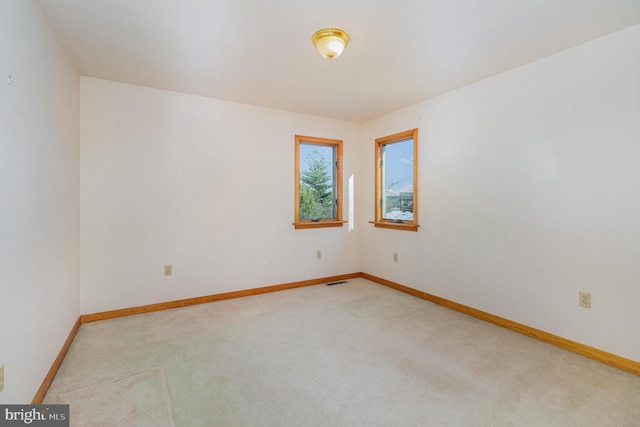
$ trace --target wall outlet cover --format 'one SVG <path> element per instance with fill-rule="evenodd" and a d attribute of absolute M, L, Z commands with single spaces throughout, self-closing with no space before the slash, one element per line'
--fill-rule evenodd
<path fill-rule="evenodd" d="M 586 308 L 591 308 L 591 297 L 590 293 L 584 292 L 579 292 L 579 306 Z"/>

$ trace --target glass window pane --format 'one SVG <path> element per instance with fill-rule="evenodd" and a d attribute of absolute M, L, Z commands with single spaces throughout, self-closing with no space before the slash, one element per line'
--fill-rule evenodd
<path fill-rule="evenodd" d="M 414 187 L 413 183 L 414 163 L 413 155 L 414 151 L 413 142 L 413 137 L 399 141 L 382 145 L 382 219 L 394 220 L 413 221 L 413 205 Z"/>
<path fill-rule="evenodd" d="M 316 144 L 310 144 L 300 143 L 299 148 L 299 186 L 299 215 L 300 219 L 312 220 L 336 218 L 335 187 L 335 167 L 336 159 L 335 147 Z"/>

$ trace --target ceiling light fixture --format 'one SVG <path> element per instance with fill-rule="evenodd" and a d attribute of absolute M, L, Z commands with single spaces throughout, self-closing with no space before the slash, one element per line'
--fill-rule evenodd
<path fill-rule="evenodd" d="M 338 57 L 343 51 L 349 42 L 350 38 L 346 32 L 342 30 L 334 28 L 327 28 L 316 31 L 311 38 L 313 44 L 321 55 L 326 58 L 331 59 Z"/>

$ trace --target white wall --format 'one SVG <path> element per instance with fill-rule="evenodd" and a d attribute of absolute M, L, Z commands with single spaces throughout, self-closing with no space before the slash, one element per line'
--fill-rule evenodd
<path fill-rule="evenodd" d="M 0 364 L 5 364 L 5 386 L 0 395 L 0 403 L 30 403 L 79 315 L 79 77 L 52 31 L 38 1 L 4 0 L 0 4 L 0 308 Z M 8 84 L 7 75 L 11 75 L 12 84 Z"/>
<path fill-rule="evenodd" d="M 420 230 L 415 233 L 366 227 L 363 257 L 364 271 L 640 362 L 640 312 L 636 303 L 640 298 L 640 28 L 638 25 L 365 123 L 360 153 L 364 160 L 364 207 L 372 207 L 366 214 L 373 220 L 373 139 L 419 126 Z M 582 290 L 592 294 L 592 309 L 578 308 L 578 292 Z M 399 252 L 399 262 L 393 263 L 392 252 Z"/>
<path fill-rule="evenodd" d="M 344 139 L 344 196 L 348 198 L 347 183 L 354 170 L 359 138 L 358 124 L 83 77 L 81 81 L 81 233 L 82 249 L 81 272 L 81 312 L 88 313 L 360 271 L 358 228 L 350 231 L 349 227 L 302 230 L 293 230 L 293 160 L 294 134 Z M 173 277 L 163 277 L 164 264 L 173 264 Z M 322 259 L 315 258 L 317 248 L 322 251 Z"/>

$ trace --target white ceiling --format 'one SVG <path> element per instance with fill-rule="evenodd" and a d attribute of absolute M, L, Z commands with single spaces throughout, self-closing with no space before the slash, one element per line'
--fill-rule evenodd
<path fill-rule="evenodd" d="M 363 121 L 535 60 L 640 22 L 640 0 L 264 0 L 40 0 L 55 28 L 82 75 L 257 105 L 355 121 Z M 327 26 L 342 28 L 350 34 L 352 40 L 342 56 L 331 61 L 319 56 L 309 41 L 314 31 Z"/>

